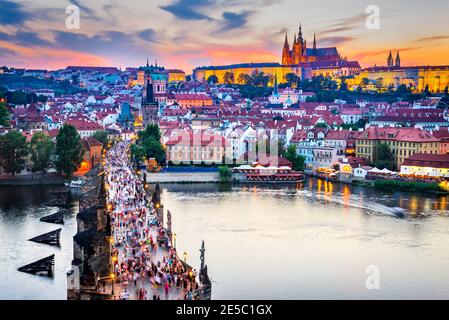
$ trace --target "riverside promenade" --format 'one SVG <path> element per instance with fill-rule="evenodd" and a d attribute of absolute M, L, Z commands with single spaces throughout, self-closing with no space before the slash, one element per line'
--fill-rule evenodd
<path fill-rule="evenodd" d="M 163 207 L 160 201 L 159 189 L 158 187 L 150 200 L 147 195 L 143 183 L 132 167 L 130 160 L 130 142 L 118 142 L 107 153 L 104 166 L 106 198 L 106 207 L 110 217 L 111 231 L 110 246 L 111 285 L 113 299 L 146 300 L 183 300 L 210 299 L 211 284 L 207 274 L 207 268 L 204 264 L 204 242 L 201 252 L 201 268 L 199 272 L 191 267 L 184 261 L 179 258 L 176 248 L 172 245 L 171 214 L 167 213 L 167 229 L 163 224 L 164 216 Z"/>

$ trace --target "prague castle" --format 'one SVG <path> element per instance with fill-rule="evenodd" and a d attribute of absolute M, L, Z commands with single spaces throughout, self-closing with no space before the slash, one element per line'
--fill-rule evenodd
<path fill-rule="evenodd" d="M 302 28 L 300 24 L 298 34 L 294 36 L 292 47 L 290 48 L 286 34 L 282 52 L 281 63 L 246 63 L 222 66 L 215 66 L 201 67 L 197 68 L 193 71 L 193 75 L 196 80 L 206 80 L 213 75 L 218 78 L 219 83 L 225 83 L 225 75 L 231 73 L 237 83 L 241 74 L 252 74 L 256 72 L 261 72 L 272 75 L 272 79 L 277 78 L 280 83 L 286 82 L 286 75 L 292 73 L 298 76 L 302 79 L 309 79 L 315 76 L 321 75 L 336 78 L 344 76 L 349 76 L 357 74 L 362 69 L 357 61 L 348 61 L 340 57 L 339 51 L 335 47 L 325 48 L 317 48 L 317 41 L 315 35 L 312 48 L 307 48 L 307 41 L 303 37 Z M 274 85 L 273 81 L 270 85 Z"/>
<path fill-rule="evenodd" d="M 301 24 L 299 27 L 298 38 L 295 33 L 294 37 L 291 51 L 289 45 L 287 33 L 285 37 L 284 47 L 282 53 L 282 65 L 298 65 L 302 63 L 308 63 L 328 61 L 341 61 L 337 48 L 333 47 L 327 48 L 317 48 L 316 36 L 314 34 L 313 47 L 311 48 L 307 48 L 307 41 L 303 37 Z"/>
<path fill-rule="evenodd" d="M 342 58 L 336 47 L 317 48 L 317 39 L 314 35 L 312 47 L 308 48 L 307 41 L 303 35 L 302 28 L 300 24 L 298 33 L 294 35 L 291 47 L 286 33 L 282 50 L 281 63 L 248 63 L 220 66 L 199 67 L 193 71 L 193 75 L 196 80 L 206 80 L 211 76 L 216 76 L 219 83 L 225 83 L 225 75 L 228 80 L 230 72 L 235 83 L 239 83 L 240 75 L 245 74 L 250 75 L 256 72 L 261 72 L 272 75 L 273 81 L 268 85 L 273 85 L 276 77 L 280 83 L 285 83 L 287 74 L 292 73 L 303 79 L 309 79 L 320 75 L 331 78 L 339 82 L 344 78 L 349 90 L 386 91 L 398 88 L 399 86 L 404 85 L 414 92 L 422 92 L 426 90 L 433 92 L 444 92 L 449 85 L 449 66 L 402 66 L 399 51 L 395 58 L 390 51 L 385 65 L 370 67 L 362 69 L 357 61 L 349 61 Z"/>

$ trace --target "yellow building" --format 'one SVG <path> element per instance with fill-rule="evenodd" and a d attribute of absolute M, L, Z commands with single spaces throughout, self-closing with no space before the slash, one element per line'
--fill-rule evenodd
<path fill-rule="evenodd" d="M 350 90 L 357 90 L 361 85 L 364 90 L 370 90 L 376 87 L 375 83 L 381 82 L 383 88 L 387 89 L 392 88 L 396 89 L 399 85 L 405 85 L 411 88 L 413 92 L 423 92 L 428 85 L 428 87 L 430 92 L 443 92 L 448 85 L 449 87 L 449 66 L 424 66 L 420 67 L 376 67 L 364 69 L 358 74 L 345 80 Z M 371 84 L 367 86 L 363 79 L 368 79 Z"/>
<path fill-rule="evenodd" d="M 168 81 L 169 83 L 178 82 L 182 82 L 186 80 L 186 76 L 184 71 L 177 69 L 169 69 L 164 71 L 168 74 Z"/>
<path fill-rule="evenodd" d="M 376 161 L 377 148 L 380 144 L 384 144 L 388 145 L 393 157 L 396 167 L 399 168 L 405 159 L 417 153 L 432 154 L 438 154 L 440 151 L 440 139 L 436 138 L 429 132 L 414 128 L 383 128 L 372 126 L 367 129 L 363 132 L 359 133 L 355 136 L 356 142 L 356 155 L 360 157 L 366 157 L 371 163 Z"/>
<path fill-rule="evenodd" d="M 218 79 L 218 83 L 225 83 L 224 78 L 226 73 L 232 73 L 235 83 L 239 83 L 239 78 L 241 74 L 245 74 L 250 75 L 256 72 L 262 72 L 265 74 L 269 74 L 273 76 L 273 82 L 268 85 L 274 85 L 274 79 L 276 76 L 280 83 L 286 83 L 285 76 L 290 73 L 293 73 L 302 78 L 302 67 L 298 66 L 283 66 L 278 63 L 248 63 L 246 64 L 238 64 L 226 66 L 216 66 L 196 68 L 193 72 L 194 79 L 201 81 L 206 81 L 210 76 L 215 75 Z"/>

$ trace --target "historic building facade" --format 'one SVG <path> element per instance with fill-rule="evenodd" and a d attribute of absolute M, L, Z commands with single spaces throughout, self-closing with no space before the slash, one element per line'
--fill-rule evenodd
<path fill-rule="evenodd" d="M 361 88 L 365 90 L 373 91 L 397 89 L 399 86 L 404 85 L 413 91 L 419 93 L 428 90 L 435 93 L 442 92 L 449 86 L 449 66 L 402 66 L 399 51 L 395 59 L 390 51 L 386 66 L 376 66 L 367 68 L 362 70 L 357 74 L 346 79 L 349 90 L 357 90 Z"/>
<path fill-rule="evenodd" d="M 201 81 L 207 80 L 210 76 L 216 76 L 219 83 L 225 83 L 225 75 L 231 72 L 235 83 L 239 83 L 240 75 L 245 74 L 250 75 L 257 72 L 261 72 L 272 75 L 273 80 L 268 84 L 274 87 L 274 78 L 278 79 L 279 83 L 283 83 L 287 82 L 286 75 L 292 73 L 298 76 L 302 79 L 309 79 L 315 76 L 321 75 L 330 77 L 336 79 L 342 76 L 350 76 L 355 75 L 362 69 L 357 61 L 349 61 L 340 57 L 337 47 L 318 48 L 315 35 L 312 48 L 307 48 L 307 42 L 302 33 L 302 28 L 300 25 L 298 35 L 295 34 L 291 49 L 288 40 L 288 36 L 286 35 L 282 52 L 281 63 L 248 63 L 220 66 L 216 66 L 200 67 L 193 70 L 193 75 L 194 79 Z"/>
<path fill-rule="evenodd" d="M 333 47 L 325 48 L 317 48 L 316 36 L 314 35 L 313 45 L 312 48 L 307 48 L 307 41 L 303 37 L 301 24 L 299 27 L 298 38 L 295 33 L 294 37 L 291 50 L 290 48 L 287 33 L 285 36 L 284 46 L 282 52 L 282 65 L 297 65 L 303 63 L 310 63 L 320 61 L 335 61 L 342 60 L 338 52 L 337 48 Z"/>

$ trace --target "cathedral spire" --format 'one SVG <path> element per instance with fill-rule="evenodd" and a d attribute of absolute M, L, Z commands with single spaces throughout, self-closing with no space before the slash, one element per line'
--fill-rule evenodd
<path fill-rule="evenodd" d="M 284 47 L 285 48 L 289 48 L 288 37 L 286 32 L 285 38 Z"/>
<path fill-rule="evenodd" d="M 315 51 L 316 49 L 316 34 L 314 33 L 313 48 Z"/>
<path fill-rule="evenodd" d="M 387 65 L 388 67 L 392 67 L 394 66 L 394 62 L 391 50 L 390 52 L 387 60 Z"/>
<path fill-rule="evenodd" d="M 298 39 L 298 41 L 302 43 L 303 38 L 302 35 L 302 27 L 300 22 L 299 26 Z"/>
<path fill-rule="evenodd" d="M 294 35 L 294 39 L 293 44 L 296 44 L 297 40 L 296 36 L 296 32 Z"/>
<path fill-rule="evenodd" d="M 395 65 L 396 67 L 400 67 L 401 65 L 401 60 L 399 55 L 399 51 L 398 50 L 397 55 L 395 61 Z"/>
<path fill-rule="evenodd" d="M 147 61 L 146 65 L 147 69 L 149 66 L 149 59 L 147 57 Z"/>

